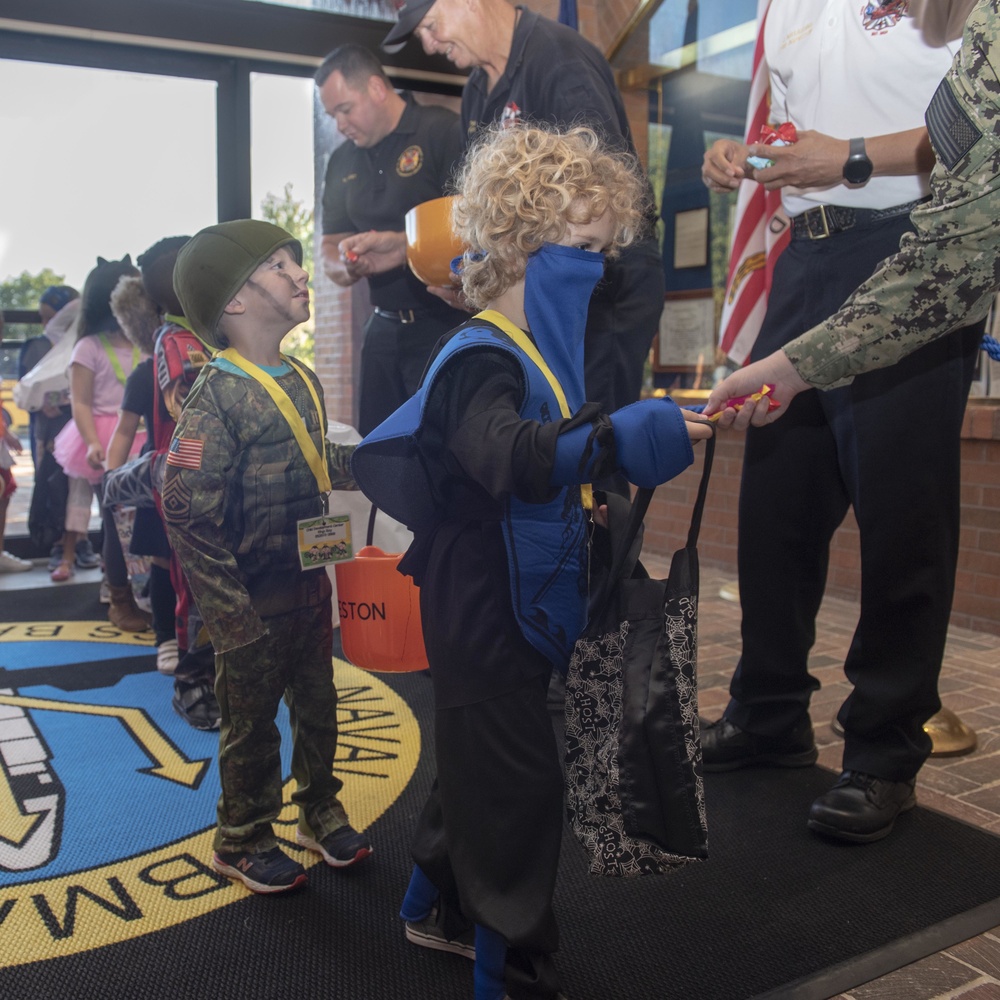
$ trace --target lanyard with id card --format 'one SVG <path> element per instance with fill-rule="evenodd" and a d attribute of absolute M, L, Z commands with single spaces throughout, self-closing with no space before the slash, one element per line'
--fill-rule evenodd
<path fill-rule="evenodd" d="M 329 514 L 329 495 L 332 488 L 328 470 L 326 450 L 317 448 L 306 428 L 305 423 L 288 396 L 271 375 L 243 357 L 232 347 L 215 355 L 230 362 L 261 384 L 271 397 L 288 423 L 299 446 L 316 479 L 323 503 L 323 513 L 316 517 L 300 519 L 297 523 L 297 545 L 301 569 L 306 570 L 320 568 L 353 558 L 350 514 L 333 515 Z M 315 388 L 303 369 L 295 360 L 282 354 L 281 359 L 291 366 L 303 379 L 321 419 L 323 413 Z M 325 428 L 321 428 L 321 437 L 325 442 Z"/>

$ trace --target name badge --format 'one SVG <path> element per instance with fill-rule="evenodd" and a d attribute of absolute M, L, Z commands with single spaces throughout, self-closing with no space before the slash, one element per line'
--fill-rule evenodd
<path fill-rule="evenodd" d="M 297 521 L 298 548 L 302 570 L 309 570 L 353 559 L 350 514 L 328 515 Z"/>

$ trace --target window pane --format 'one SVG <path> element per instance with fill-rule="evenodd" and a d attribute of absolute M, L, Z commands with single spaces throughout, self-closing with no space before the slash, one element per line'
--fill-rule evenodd
<path fill-rule="evenodd" d="M 314 186 L 313 127 L 314 85 L 311 77 L 300 78 L 251 73 L 251 192 L 253 218 L 264 218 L 261 205 L 268 196 L 284 199 L 286 186 L 290 185 L 291 198 L 312 210 Z"/>
<path fill-rule="evenodd" d="M 138 254 L 163 237 L 193 232 L 217 220 L 215 82 L 0 59 L 0 94 L 18 96 L 0 103 L 0 129 L 6 150 L 0 169 L 0 281 L 26 271 L 34 275 L 48 267 L 79 289 L 98 255 L 111 259 Z"/>

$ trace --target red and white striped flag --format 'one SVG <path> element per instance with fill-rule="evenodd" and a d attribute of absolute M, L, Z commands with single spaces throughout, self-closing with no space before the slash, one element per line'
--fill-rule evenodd
<path fill-rule="evenodd" d="M 739 185 L 726 290 L 721 319 L 720 349 L 735 363 L 743 364 L 749 355 L 762 324 L 775 261 L 788 242 L 790 229 L 782 209 L 780 191 L 766 192 L 761 184 L 749 182 Z M 764 24 L 770 0 L 758 0 L 757 34 L 747 115 L 746 143 L 757 143 L 762 125 L 768 122 L 770 105 L 768 68 L 763 51 Z"/>

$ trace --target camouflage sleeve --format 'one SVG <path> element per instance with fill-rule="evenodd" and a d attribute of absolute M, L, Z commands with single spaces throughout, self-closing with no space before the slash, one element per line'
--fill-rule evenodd
<path fill-rule="evenodd" d="M 236 467 L 240 446 L 211 398 L 209 387 L 203 383 L 195 399 L 190 399 L 182 411 L 167 457 L 162 495 L 164 516 L 170 541 L 177 554 L 216 652 L 228 652 L 264 636 L 266 629 L 253 606 L 237 565 L 233 544 L 226 535 L 226 512 L 233 507 L 227 502 L 229 491 L 237 488 L 241 478 Z"/>
<path fill-rule="evenodd" d="M 786 345 L 784 351 L 802 378 L 814 387 L 829 388 L 847 383 L 864 371 L 889 366 L 934 338 L 942 336 L 985 316 L 1000 285 L 1000 84 L 990 59 L 1000 55 L 1000 0 L 982 0 L 969 18 L 960 51 L 927 110 L 927 127 L 938 159 L 931 176 L 931 200 L 911 214 L 917 232 L 904 236 L 898 253 L 886 260 L 831 318 Z"/>
<path fill-rule="evenodd" d="M 350 466 L 351 458 L 356 446 L 352 444 L 337 444 L 327 441 L 326 446 L 329 476 L 333 490 L 357 490 L 358 487 L 352 475 Z"/>

